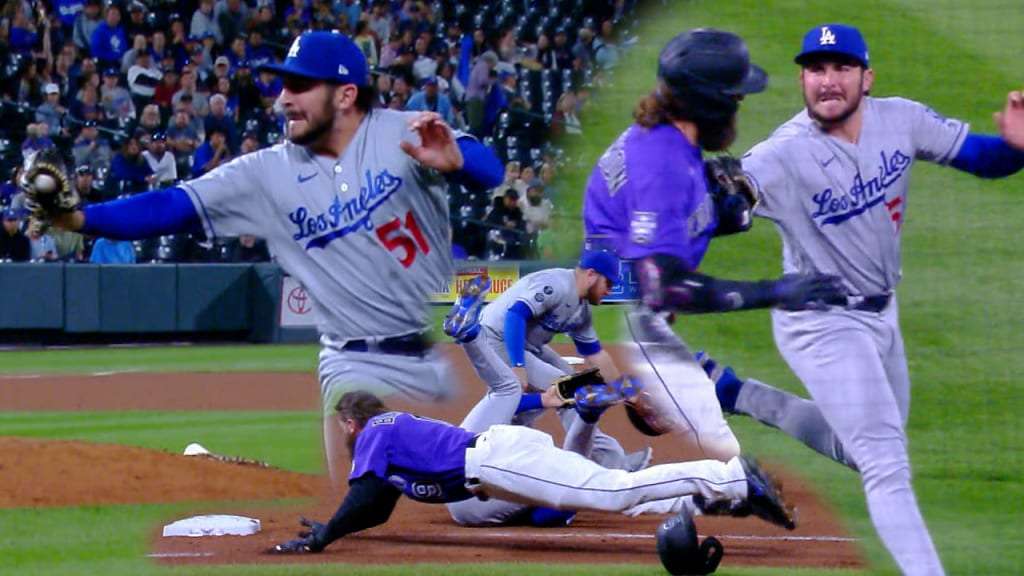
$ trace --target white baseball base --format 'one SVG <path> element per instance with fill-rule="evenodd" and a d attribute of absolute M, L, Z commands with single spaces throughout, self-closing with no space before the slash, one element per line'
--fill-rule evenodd
<path fill-rule="evenodd" d="M 164 526 L 162 535 L 166 537 L 183 536 L 192 537 L 234 535 L 246 536 L 258 533 L 261 528 L 260 520 L 236 515 L 200 515 L 179 520 Z"/>

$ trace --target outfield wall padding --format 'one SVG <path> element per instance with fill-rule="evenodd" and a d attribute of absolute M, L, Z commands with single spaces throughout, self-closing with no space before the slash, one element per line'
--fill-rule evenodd
<path fill-rule="evenodd" d="M 282 327 L 282 290 L 284 274 L 278 264 L 152 264 L 124 265 L 0 263 L 0 339 L 8 343 L 37 334 L 48 334 L 47 341 L 60 343 L 62 334 L 76 342 L 113 335 L 123 335 L 125 340 L 144 342 L 151 339 L 180 335 L 184 341 L 191 335 L 237 340 L 240 335 L 252 342 L 310 342 L 316 340 L 315 327 Z M 525 261 L 518 263 L 518 277 L 555 265 L 572 266 L 570 262 L 558 263 Z M 487 264 L 460 262 L 460 267 L 471 270 Z"/>

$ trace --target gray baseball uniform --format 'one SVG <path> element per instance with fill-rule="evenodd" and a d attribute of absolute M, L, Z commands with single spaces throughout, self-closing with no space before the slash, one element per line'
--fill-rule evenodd
<path fill-rule="evenodd" d="M 397 146 L 399 140 L 419 141 L 418 135 L 406 126 L 410 113 L 375 109 L 367 115 L 341 157 L 334 159 L 314 155 L 306 148 L 289 142 L 239 157 L 218 170 L 182 185 L 191 197 L 209 237 L 257 234 L 264 237 L 281 266 L 304 286 L 315 305 L 322 346 L 319 373 L 325 412 L 346 391 L 357 387 L 385 395 L 398 393 L 417 399 L 437 399 L 446 396 L 454 380 L 449 377 L 448 366 L 439 353 L 430 350 L 424 354 L 388 354 L 385 339 L 416 336 L 427 331 L 430 324 L 427 302 L 431 292 L 448 281 L 454 271 L 450 247 L 447 204 L 442 175 L 420 165 Z"/>
<path fill-rule="evenodd" d="M 781 354 L 804 385 L 849 456 L 861 471 L 871 515 L 879 536 L 907 574 L 942 574 L 942 569 L 912 492 L 905 428 L 909 414 L 910 385 L 894 290 L 900 278 L 900 230 L 907 202 L 911 166 L 916 159 L 945 164 L 956 156 L 969 130 L 965 123 L 945 118 L 919 103 L 901 98 L 863 98 L 863 126 L 856 145 L 827 135 L 802 111 L 743 157 L 743 165 L 758 189 L 761 200 L 755 213 L 775 222 L 783 241 L 784 272 L 821 272 L 842 276 L 855 302 L 847 309 L 793 312 L 773 310 L 774 335 Z M 789 401 L 784 393 L 766 394 L 767 385 L 755 383 L 742 389 L 736 408 L 769 422 Z M 798 431 L 800 422 L 785 422 L 790 431 Z M 832 440 L 817 440 L 826 447 Z"/>
<path fill-rule="evenodd" d="M 529 307 L 533 317 L 527 322 L 525 364 L 529 386 L 535 391 L 545 391 L 556 378 L 573 372 L 573 368 L 549 345 L 556 334 L 567 333 L 576 343 L 593 344 L 599 341 L 593 326 L 589 302 L 579 297 L 574 269 L 555 268 L 536 272 L 523 277 L 486 307 L 481 314 L 481 330 L 477 338 L 462 345 L 478 374 L 488 387 L 488 392 L 460 425 L 468 430 L 481 432 L 493 425 L 514 422 L 528 425 L 544 412 L 540 410 L 515 415 L 521 395 L 520 384 L 512 370 L 505 342 L 505 320 L 510 308 L 520 302 Z M 593 460 L 609 468 L 625 468 L 627 464 L 622 447 L 615 439 L 600 431 L 597 426 L 583 423 L 573 409 L 559 410 L 560 420 L 567 433 L 565 448 L 583 452 Z M 452 516 L 459 524 L 475 526 L 503 524 L 522 513 L 527 506 L 496 499 L 483 502 L 472 500 L 447 505 Z"/>

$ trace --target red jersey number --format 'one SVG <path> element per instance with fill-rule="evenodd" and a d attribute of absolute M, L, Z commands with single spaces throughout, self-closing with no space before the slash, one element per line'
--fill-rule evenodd
<path fill-rule="evenodd" d="M 395 253 L 403 267 L 408 268 L 414 263 L 417 253 L 421 253 L 425 255 L 430 253 L 430 247 L 413 213 L 409 211 L 405 216 L 404 221 L 397 217 L 376 228 L 377 235 L 381 242 L 389 252 Z"/>

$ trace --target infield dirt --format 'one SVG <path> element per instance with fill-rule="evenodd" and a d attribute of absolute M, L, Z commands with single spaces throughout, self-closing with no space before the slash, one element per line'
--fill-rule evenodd
<path fill-rule="evenodd" d="M 402 500 L 386 525 L 344 538 L 319 555 L 296 557 L 271 556 L 264 551 L 275 543 L 295 537 L 302 516 L 326 521 L 345 495 L 331 494 L 323 477 L 252 465 L 228 463 L 135 447 L 72 441 L 1 437 L 0 448 L 0 507 L 42 507 L 196 501 L 194 513 L 240 514 L 261 519 L 262 532 L 246 537 L 161 538 L 162 525 L 154 526 L 150 538 L 154 557 L 166 564 L 298 562 L 354 563 L 481 562 L 623 563 L 658 564 L 653 534 L 665 516 L 628 517 L 583 511 L 569 527 L 554 529 L 519 527 L 477 529 L 457 527 L 449 518 L 445 507 Z M 90 376 L 7 377 L 0 379 L 0 411 L 226 410 L 319 410 L 319 390 L 314 373 L 124 373 Z M 788 566 L 841 568 L 864 567 L 859 549 L 841 526 L 835 513 L 795 474 L 768 463 L 766 467 L 783 478 L 787 500 L 797 506 L 800 526 L 791 533 L 756 519 L 697 518 L 700 535 L 716 535 L 725 547 L 724 565 Z M 447 346 L 459 371 L 463 394 L 447 403 L 415 406 L 395 401 L 392 407 L 458 423 L 485 390 L 456 346 Z M 655 464 L 695 456 L 672 437 L 647 438 L 634 431 L 620 408 L 602 418 L 602 429 L 619 439 L 627 451 L 653 445 Z M 307 503 L 296 507 L 252 503 L 253 499 L 305 498 Z M 553 415 L 541 419 L 538 426 L 561 440 L 563 435 Z M 216 439 L 194 438 L 197 443 L 208 443 Z M 213 501 L 238 504 L 201 504 Z"/>

